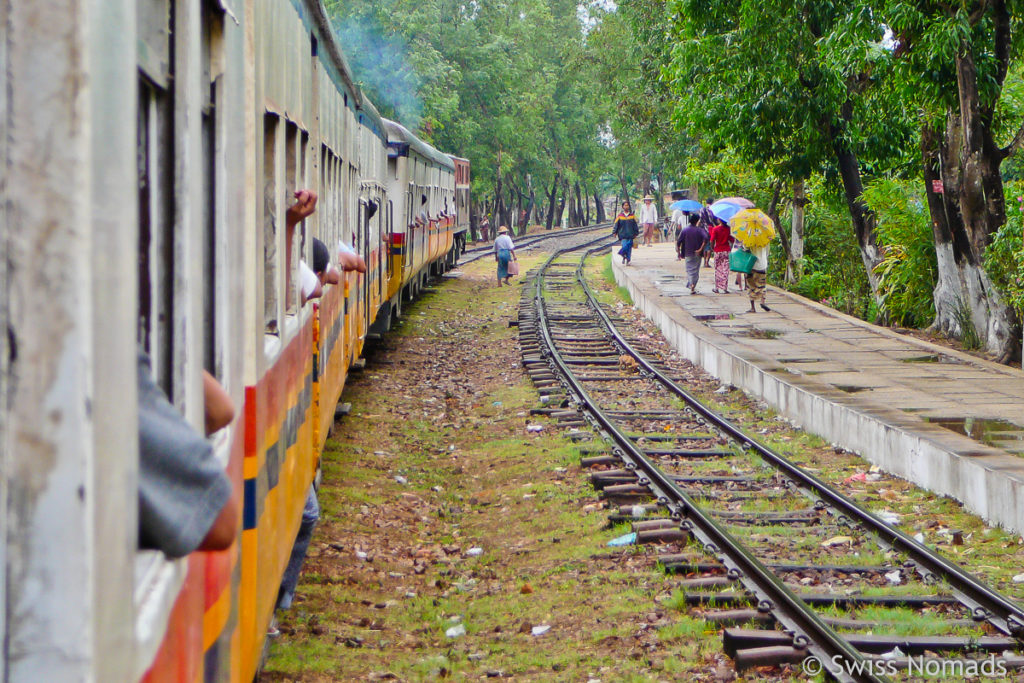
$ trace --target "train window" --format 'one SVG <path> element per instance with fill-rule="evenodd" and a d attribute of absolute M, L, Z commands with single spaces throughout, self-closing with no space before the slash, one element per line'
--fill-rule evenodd
<path fill-rule="evenodd" d="M 264 167 L 263 172 L 264 188 L 264 311 L 265 331 L 270 334 L 279 334 L 278 319 L 278 290 L 277 275 L 278 269 L 277 228 L 278 212 L 277 199 L 276 140 L 279 120 L 276 115 L 268 113 L 264 115 Z"/>
<path fill-rule="evenodd" d="M 138 345 L 149 353 L 156 381 L 169 396 L 174 397 L 173 374 L 173 322 L 174 299 L 173 293 L 174 261 L 172 138 L 173 116 L 169 94 L 144 76 L 140 78 L 137 131 L 137 163 L 139 247 L 138 269 L 139 303 L 137 326 Z"/>
<path fill-rule="evenodd" d="M 285 201 L 289 206 L 294 200 L 294 192 L 299 189 L 298 167 L 299 143 L 299 130 L 297 125 L 290 121 L 286 121 L 285 126 Z M 296 290 L 294 273 L 298 270 L 297 262 L 294 257 L 299 250 L 297 234 L 301 228 L 298 230 L 286 224 L 285 243 L 285 308 L 288 313 L 293 313 L 297 310 L 298 294 Z"/>
<path fill-rule="evenodd" d="M 389 199 L 386 205 L 386 224 L 385 228 L 389 236 L 394 234 L 394 222 L 393 218 L 394 206 L 393 201 Z M 390 280 L 393 275 L 393 260 L 391 257 L 390 249 L 386 249 L 384 255 L 386 266 L 387 278 Z M 389 246 L 392 241 L 389 238 Z"/>
<path fill-rule="evenodd" d="M 217 196 L 216 187 L 216 113 L 218 78 L 215 72 L 220 56 L 223 15 L 208 5 L 204 5 L 201 17 L 203 38 L 202 43 L 201 62 L 204 87 L 202 91 L 203 100 L 201 131 L 203 187 L 202 216 L 203 237 L 201 241 L 202 259 L 203 327 L 203 367 L 215 376 L 220 377 L 216 318 L 218 285 L 216 211 Z"/>

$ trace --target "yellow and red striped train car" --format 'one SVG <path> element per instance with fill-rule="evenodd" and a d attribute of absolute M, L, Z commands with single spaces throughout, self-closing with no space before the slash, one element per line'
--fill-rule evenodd
<path fill-rule="evenodd" d="M 0 640 L 4 649 L 0 681 L 252 681 L 257 671 L 283 570 L 299 526 L 301 510 L 349 370 L 370 338 L 435 274 L 454 265 L 460 216 L 453 160 L 381 116 L 355 84 L 320 0 L 59 0 L 46 4 L 17 0 L 5 9 L 5 27 L 19 38 L 0 49 L 0 160 L 9 172 L 1 184 L 0 335 L 0 507 L 6 516 L 0 548 Z M 212 438 L 213 449 L 243 502 L 235 544 L 222 552 L 198 552 L 177 561 L 138 548 L 138 433 L 135 351 L 142 346 L 151 356 L 154 378 L 193 426 L 203 428 L 202 370 L 214 375 L 234 400 L 236 419 Z M 310 260 L 314 236 L 335 252 L 342 241 L 365 258 L 367 273 L 345 273 L 315 304 L 305 302 L 299 287 L 299 261 Z M 294 193 L 305 187 L 319 193 L 318 211 L 291 229 L 284 219 Z M 404 187 L 395 188 L 394 172 L 401 159 L 413 165 Z"/>

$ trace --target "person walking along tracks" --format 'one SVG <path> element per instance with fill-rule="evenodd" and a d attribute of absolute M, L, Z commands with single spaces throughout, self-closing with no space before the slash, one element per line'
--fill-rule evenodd
<path fill-rule="evenodd" d="M 622 263 L 627 266 L 630 263 L 633 245 L 633 241 L 639 233 L 639 229 L 637 220 L 631 209 L 629 200 L 622 202 L 622 210 L 617 216 L 613 224 L 613 235 L 622 240 L 621 247 L 618 253 L 622 258 Z"/>
<path fill-rule="evenodd" d="M 497 262 L 497 278 L 500 286 L 503 284 L 510 284 L 509 264 L 511 260 L 517 260 L 515 253 L 515 246 L 508 234 L 508 228 L 505 226 L 501 226 L 498 231 L 498 237 L 495 239 L 494 246 L 495 257 Z"/>
<path fill-rule="evenodd" d="M 765 311 L 771 310 L 766 304 L 766 273 L 768 262 L 768 245 L 748 247 L 756 259 L 750 274 L 746 276 L 750 306 L 750 312 L 756 312 L 755 303 L 759 301 L 761 308 Z"/>
<path fill-rule="evenodd" d="M 653 203 L 653 196 L 648 195 L 643 198 L 643 204 L 640 209 L 639 216 L 639 221 L 643 230 L 642 246 L 652 246 L 654 232 L 658 219 L 657 210 Z"/>
<path fill-rule="evenodd" d="M 699 218 L 692 214 L 689 218 L 689 225 L 679 233 L 676 243 L 678 253 L 684 258 L 687 274 L 686 284 L 689 288 L 694 295 L 698 280 L 702 257 L 702 252 L 708 241 L 708 233 L 699 224 Z"/>
<path fill-rule="evenodd" d="M 729 226 L 719 218 L 716 225 L 711 228 L 709 236 L 710 243 L 713 249 L 715 268 L 715 286 L 712 291 L 716 293 L 729 293 L 728 287 L 729 271 L 729 258 L 731 245 L 733 241 Z"/>

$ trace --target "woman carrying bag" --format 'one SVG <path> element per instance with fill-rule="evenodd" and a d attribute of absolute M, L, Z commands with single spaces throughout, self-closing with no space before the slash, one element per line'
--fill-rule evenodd
<path fill-rule="evenodd" d="M 512 274 L 518 274 L 518 267 L 514 244 L 508 234 L 508 228 L 505 226 L 501 226 L 498 231 L 498 237 L 496 238 L 493 246 L 497 263 L 497 278 L 500 286 L 503 284 L 510 284 L 510 278 Z M 510 273 L 510 263 L 515 263 L 515 267 L 516 273 Z"/>

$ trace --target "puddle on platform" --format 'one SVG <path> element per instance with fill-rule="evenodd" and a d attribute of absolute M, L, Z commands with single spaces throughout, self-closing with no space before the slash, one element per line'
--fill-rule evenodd
<path fill-rule="evenodd" d="M 745 336 L 754 339 L 775 339 L 781 336 L 783 332 L 778 330 L 754 328 L 749 328 L 748 330 L 738 333 L 738 336 Z"/>
<path fill-rule="evenodd" d="M 1003 449 L 1016 454 L 1024 454 L 1024 428 L 1008 421 L 997 419 L 967 418 L 946 418 L 924 417 L 925 420 L 947 429 L 994 447 Z"/>
<path fill-rule="evenodd" d="M 871 387 L 850 385 L 842 384 L 833 384 L 832 386 L 844 392 L 849 393 L 856 393 L 867 390 L 871 390 Z"/>
<path fill-rule="evenodd" d="M 692 316 L 697 320 L 703 322 L 714 320 L 729 320 L 734 319 L 734 315 L 727 313 L 723 313 L 721 314 L 716 314 L 696 315 Z"/>
<path fill-rule="evenodd" d="M 909 363 L 932 363 L 955 364 L 961 364 L 963 362 L 951 356 L 940 354 L 929 354 L 931 355 L 918 356 L 901 359 L 900 362 Z"/>

